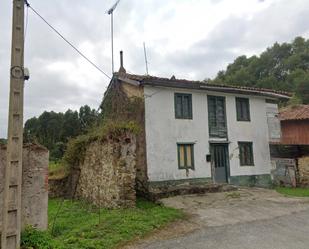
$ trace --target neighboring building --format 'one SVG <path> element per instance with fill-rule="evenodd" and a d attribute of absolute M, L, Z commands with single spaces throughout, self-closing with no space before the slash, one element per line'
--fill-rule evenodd
<path fill-rule="evenodd" d="M 274 167 L 272 174 L 275 183 L 282 185 L 301 186 L 309 186 L 309 105 L 298 105 L 296 106 L 291 106 L 281 109 L 280 112 L 279 117 L 281 125 L 281 140 L 271 144 L 270 148 L 272 160 Z"/>
<path fill-rule="evenodd" d="M 265 186 L 271 182 L 270 174 L 271 168 L 269 142 L 280 140 L 280 127 L 277 115 L 278 111 L 277 102 L 281 99 L 289 99 L 290 95 L 285 92 L 247 87 L 243 87 L 209 84 L 202 82 L 177 79 L 173 76 L 171 79 L 128 74 L 122 66 L 119 73 L 115 73 L 103 100 L 102 109 L 106 106 L 113 109 L 114 117 L 123 117 L 121 106 L 117 109 L 117 102 L 122 101 L 125 95 L 128 99 L 139 98 L 143 100 L 142 110 L 136 111 L 131 117 L 138 116 L 142 129 L 137 156 L 137 177 L 144 187 L 148 188 L 194 182 L 205 183 L 224 183 Z M 111 99 L 114 104 L 110 103 Z"/>
<path fill-rule="evenodd" d="M 281 127 L 282 133 L 281 144 L 290 145 L 309 145 L 309 105 L 300 105 L 285 108 L 280 111 L 279 118 L 281 122 Z"/>

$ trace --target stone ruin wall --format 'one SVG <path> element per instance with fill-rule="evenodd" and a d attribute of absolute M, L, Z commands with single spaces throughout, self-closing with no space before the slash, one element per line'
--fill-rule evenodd
<path fill-rule="evenodd" d="M 23 229 L 27 225 L 31 225 L 39 229 L 43 230 L 47 229 L 48 223 L 48 218 L 47 214 L 48 206 L 48 169 L 49 153 L 47 149 L 41 146 L 32 144 L 24 145 L 23 152 L 23 171 L 22 194 L 22 225 Z M 0 230 L 1 232 L 3 209 L 2 211 L 3 203 L 4 178 L 6 159 L 6 147 L 2 145 L 0 147 Z"/>
<path fill-rule="evenodd" d="M 299 176 L 299 182 L 301 186 L 305 187 L 309 187 L 309 156 L 305 157 L 299 158 L 298 162 Z"/>
<path fill-rule="evenodd" d="M 97 141 L 93 142 L 87 147 L 84 159 L 77 169 L 73 169 L 73 183 L 71 187 L 75 197 L 83 199 L 100 207 L 112 208 L 123 207 L 134 207 L 136 199 L 135 185 L 136 169 L 136 137 L 130 134 L 125 134 L 116 138 L 108 138 L 102 141 Z M 77 184 L 73 185 L 75 181 Z"/>

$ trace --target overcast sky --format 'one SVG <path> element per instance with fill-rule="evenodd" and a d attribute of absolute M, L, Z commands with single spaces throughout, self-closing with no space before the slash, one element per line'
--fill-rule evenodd
<path fill-rule="evenodd" d="M 309 0 L 148 0 L 121 0 L 114 15 L 115 28 L 115 68 L 119 69 L 119 50 L 124 50 L 124 64 L 129 73 L 145 74 L 145 67 L 142 42 L 146 42 L 149 64 L 149 73 L 153 75 L 201 80 L 210 77 L 214 77 L 219 70 L 223 69 L 238 56 L 257 54 L 275 42 L 289 42 L 299 35 L 309 38 Z M 77 109 L 85 103 L 96 109 L 110 80 L 91 66 L 47 27 L 30 9 L 29 11 L 25 51 L 25 66 L 30 69 L 31 79 L 25 84 L 25 120 L 31 117 L 40 115 L 44 110 L 64 111 L 69 108 Z M 102 69 L 111 76 L 110 35 L 110 17 L 105 13 L 115 0 L 55 0 L 49 1 L 29 0 L 31 5 Z M 1 0 L 0 7 L 0 137 L 6 137 L 7 129 L 9 73 L 10 57 L 12 1 Z"/>

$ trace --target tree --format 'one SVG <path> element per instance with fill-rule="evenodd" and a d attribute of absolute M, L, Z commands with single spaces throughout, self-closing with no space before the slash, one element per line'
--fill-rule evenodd
<path fill-rule="evenodd" d="M 215 79 L 211 81 L 212 83 L 234 85 L 238 85 L 267 88 L 277 90 L 289 91 L 296 94 L 295 97 L 303 103 L 308 103 L 309 68 L 309 41 L 301 37 L 296 37 L 292 43 L 284 43 L 282 44 L 276 43 L 258 56 L 247 57 L 243 55 L 235 59 L 233 63 L 229 64 L 226 69 L 219 71 Z"/>
<path fill-rule="evenodd" d="M 60 159 L 63 155 L 66 148 L 66 144 L 70 138 L 73 138 L 83 133 L 87 132 L 88 129 L 98 123 L 99 117 L 99 113 L 94 109 L 92 109 L 87 105 L 80 107 L 79 111 L 73 111 L 69 109 L 64 113 L 58 113 L 51 111 L 44 111 L 38 118 L 34 117 L 27 120 L 24 127 L 24 136 L 25 142 L 37 142 L 45 146 L 50 152 L 50 156 L 51 160 L 56 160 Z"/>

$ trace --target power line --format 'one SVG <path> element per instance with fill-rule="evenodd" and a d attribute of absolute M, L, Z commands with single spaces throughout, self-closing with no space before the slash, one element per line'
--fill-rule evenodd
<path fill-rule="evenodd" d="M 93 62 L 87 57 L 67 39 L 55 28 L 42 16 L 28 3 L 29 2 L 25 0 L 25 3 L 28 8 L 29 8 L 40 18 L 61 38 L 69 45 L 81 56 L 87 61 L 94 67 L 108 78 L 111 79 L 111 77 L 100 68 Z"/>

